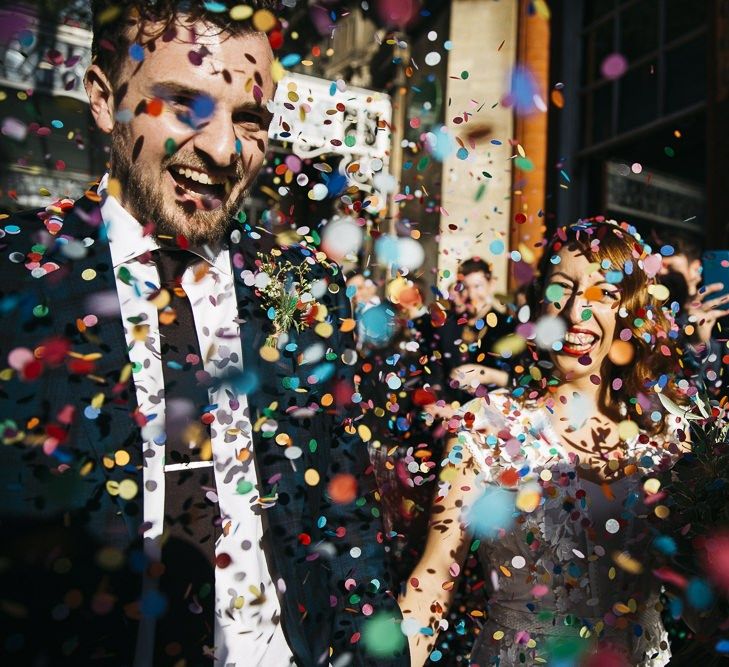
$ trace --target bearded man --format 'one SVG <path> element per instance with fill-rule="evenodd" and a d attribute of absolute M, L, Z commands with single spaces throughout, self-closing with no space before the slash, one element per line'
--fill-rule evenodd
<path fill-rule="evenodd" d="M 117 4 L 102 0 L 94 5 L 94 58 L 85 79 L 93 121 L 111 140 L 109 172 L 79 200 L 58 202 L 43 211 L 17 214 L 5 222 L 1 283 L 3 311 L 1 392 L 4 447 L 0 448 L 0 510 L 4 535 L 0 566 L 2 580 L 3 665 L 281 665 L 408 664 L 407 656 L 384 646 L 367 621 L 401 639 L 397 606 L 389 591 L 381 533 L 366 449 L 358 435 L 351 377 L 357 353 L 342 321 L 352 317 L 340 273 L 315 247 L 278 247 L 236 213 L 264 161 L 274 90 L 272 50 L 266 35 L 215 2 L 140 1 Z M 253 10 L 272 9 L 260 1 Z"/>

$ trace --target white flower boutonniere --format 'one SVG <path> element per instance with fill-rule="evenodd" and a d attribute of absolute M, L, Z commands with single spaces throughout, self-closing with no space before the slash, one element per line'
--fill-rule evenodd
<path fill-rule="evenodd" d="M 319 305 L 312 293 L 312 284 L 309 277 L 310 267 L 306 262 L 294 266 L 289 260 L 278 262 L 273 258 L 258 253 L 261 262 L 259 270 L 255 275 L 254 284 L 262 299 L 262 304 L 273 325 L 274 332 L 266 338 L 265 347 L 276 348 L 280 334 L 288 332 L 293 326 L 299 332 L 315 323 Z"/>

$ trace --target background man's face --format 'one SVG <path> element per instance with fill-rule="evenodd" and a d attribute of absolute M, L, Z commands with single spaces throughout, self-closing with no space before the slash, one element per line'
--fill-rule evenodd
<path fill-rule="evenodd" d="M 491 305 L 493 301 L 495 284 L 493 280 L 482 271 L 477 271 L 463 277 L 464 293 L 468 302 L 475 313 L 479 313 L 483 310 Z"/>
<path fill-rule="evenodd" d="M 158 235 L 183 235 L 192 243 L 216 242 L 224 237 L 247 189 L 260 170 L 264 158 L 271 115 L 266 106 L 276 92 L 271 73 L 272 53 L 265 35 L 255 33 L 233 36 L 201 22 L 177 28 L 177 36 L 170 41 L 156 39 L 154 52 L 146 49 L 142 63 L 127 62 L 115 87 L 117 96 L 121 90 L 112 137 L 111 176 L 119 180 L 122 204 L 143 224 L 154 223 Z"/>
<path fill-rule="evenodd" d="M 687 256 L 682 254 L 675 255 L 663 258 L 661 274 L 665 275 L 671 272 L 675 272 L 681 274 L 686 281 L 690 296 L 696 293 L 701 282 L 701 260 L 689 260 Z"/>

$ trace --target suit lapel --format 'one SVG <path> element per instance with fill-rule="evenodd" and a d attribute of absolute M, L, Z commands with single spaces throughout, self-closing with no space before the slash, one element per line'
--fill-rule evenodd
<path fill-rule="evenodd" d="M 120 510 L 130 537 L 136 537 L 142 512 L 141 439 L 140 430 L 133 418 L 137 405 L 123 325 L 118 309 L 118 298 L 111 254 L 101 219 L 100 206 L 86 197 L 78 201 L 66 218 L 60 234 L 74 244 L 79 242 L 86 246 L 86 254 L 71 260 L 60 251 L 56 260 L 69 279 L 63 280 L 55 297 L 59 309 L 66 317 L 65 329 L 70 339 L 73 354 L 82 372 L 74 375 L 76 385 L 77 418 L 80 422 L 79 438 L 85 437 L 96 464 L 104 470 L 106 482 L 103 492 L 113 497 Z M 96 317 L 96 323 L 91 319 L 87 326 L 83 320 L 88 314 Z M 136 494 L 131 483 L 136 484 Z"/>

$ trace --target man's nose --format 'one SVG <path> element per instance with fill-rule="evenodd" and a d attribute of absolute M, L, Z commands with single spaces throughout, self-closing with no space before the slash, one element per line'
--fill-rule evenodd
<path fill-rule="evenodd" d="M 221 112 L 213 114 L 197 131 L 194 140 L 194 145 L 197 150 L 205 155 L 212 166 L 223 168 L 228 168 L 236 161 L 236 137 L 232 119 Z"/>

